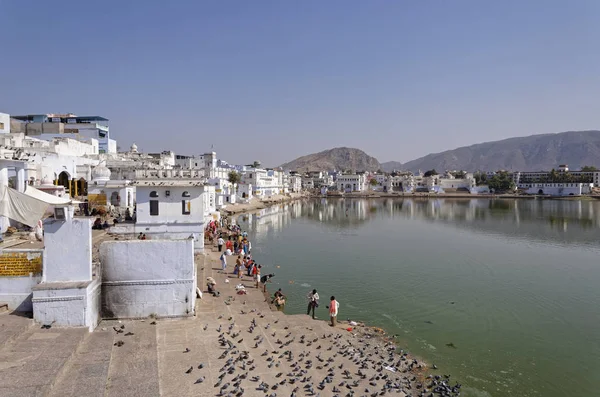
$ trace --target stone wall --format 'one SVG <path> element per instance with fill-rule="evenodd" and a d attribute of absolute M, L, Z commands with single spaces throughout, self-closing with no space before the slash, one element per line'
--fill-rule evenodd
<path fill-rule="evenodd" d="M 172 317 L 193 315 L 195 305 L 196 271 L 194 260 L 194 242 L 190 239 L 176 241 L 162 240 L 150 240 L 110 241 L 102 243 L 100 247 L 100 259 L 102 263 L 102 315 L 106 318 L 129 318 L 146 317 L 153 314 L 162 317 Z"/>

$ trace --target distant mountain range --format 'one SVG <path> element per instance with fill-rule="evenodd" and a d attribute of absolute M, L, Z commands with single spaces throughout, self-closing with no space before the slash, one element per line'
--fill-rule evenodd
<path fill-rule="evenodd" d="M 282 165 L 283 169 L 300 171 L 313 170 L 335 170 L 375 171 L 379 169 L 389 172 L 395 170 L 424 171 L 432 169 L 442 172 L 446 170 L 485 171 L 507 170 L 532 171 L 549 170 L 561 164 L 568 164 L 570 169 L 576 170 L 588 164 L 600 168 L 600 131 L 592 131 L 576 131 L 512 138 L 472 145 L 429 155 L 404 163 L 393 161 L 381 163 L 361 150 L 349 148 L 336 148 L 304 156 Z"/>
<path fill-rule="evenodd" d="M 361 171 L 376 171 L 382 167 L 377 159 L 368 155 L 362 150 L 351 148 L 341 147 L 327 150 L 318 153 L 306 155 L 289 162 L 281 165 L 284 170 L 310 171 L 329 170 L 338 170 L 342 171 L 346 170 Z"/>
<path fill-rule="evenodd" d="M 439 173 L 448 170 L 459 170 L 472 171 L 483 170 L 487 171 L 506 170 L 532 171 L 549 170 L 556 167 L 560 164 L 568 164 L 571 169 L 578 169 L 583 166 L 588 165 L 600 166 L 600 131 L 574 131 L 551 134 L 534 135 L 525 137 L 518 137 L 472 145 L 429 155 L 401 164 L 393 161 L 382 164 L 383 169 L 389 172 L 394 169 L 400 169 L 414 171 L 436 169 Z"/>

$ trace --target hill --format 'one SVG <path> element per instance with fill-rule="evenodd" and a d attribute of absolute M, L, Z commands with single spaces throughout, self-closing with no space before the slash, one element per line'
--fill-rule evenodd
<path fill-rule="evenodd" d="M 340 147 L 327 150 L 317 153 L 306 155 L 281 165 L 284 170 L 312 171 L 323 170 L 343 170 L 366 171 L 376 171 L 382 167 L 377 159 L 368 155 L 364 151 L 353 148 Z"/>
<path fill-rule="evenodd" d="M 472 145 L 429 155 L 401 164 L 397 162 L 387 162 L 382 164 L 382 169 L 389 171 L 399 169 L 414 171 L 435 169 L 440 172 L 446 170 L 460 170 L 473 171 L 482 170 L 491 171 L 503 169 L 508 170 L 530 171 L 549 170 L 556 167 L 560 164 L 568 164 L 570 169 L 576 170 L 585 165 L 600 166 L 600 131 L 576 131 L 512 138 Z"/>

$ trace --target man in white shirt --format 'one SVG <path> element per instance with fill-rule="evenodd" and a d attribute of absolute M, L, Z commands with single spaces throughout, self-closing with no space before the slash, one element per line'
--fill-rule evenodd
<path fill-rule="evenodd" d="M 218 251 L 221 252 L 222 250 L 222 248 L 225 242 L 223 238 L 220 236 L 217 241 L 218 247 Z"/>

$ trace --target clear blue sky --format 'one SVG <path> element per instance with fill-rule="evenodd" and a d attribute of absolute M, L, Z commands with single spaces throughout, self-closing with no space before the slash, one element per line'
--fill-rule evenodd
<path fill-rule="evenodd" d="M 169 149 L 182 154 L 200 154 L 214 145 L 219 157 L 233 163 L 246 163 L 256 159 L 271 167 L 301 155 L 339 146 L 359 147 L 382 161 L 406 161 L 433 152 L 506 137 L 585 129 L 600 129 L 600 0 L 406 1 L 257 1 L 36 1 L 0 0 L 0 111 L 14 114 L 60 112 L 109 117 L 112 135 L 123 149 L 135 142 L 146 151 Z"/>

